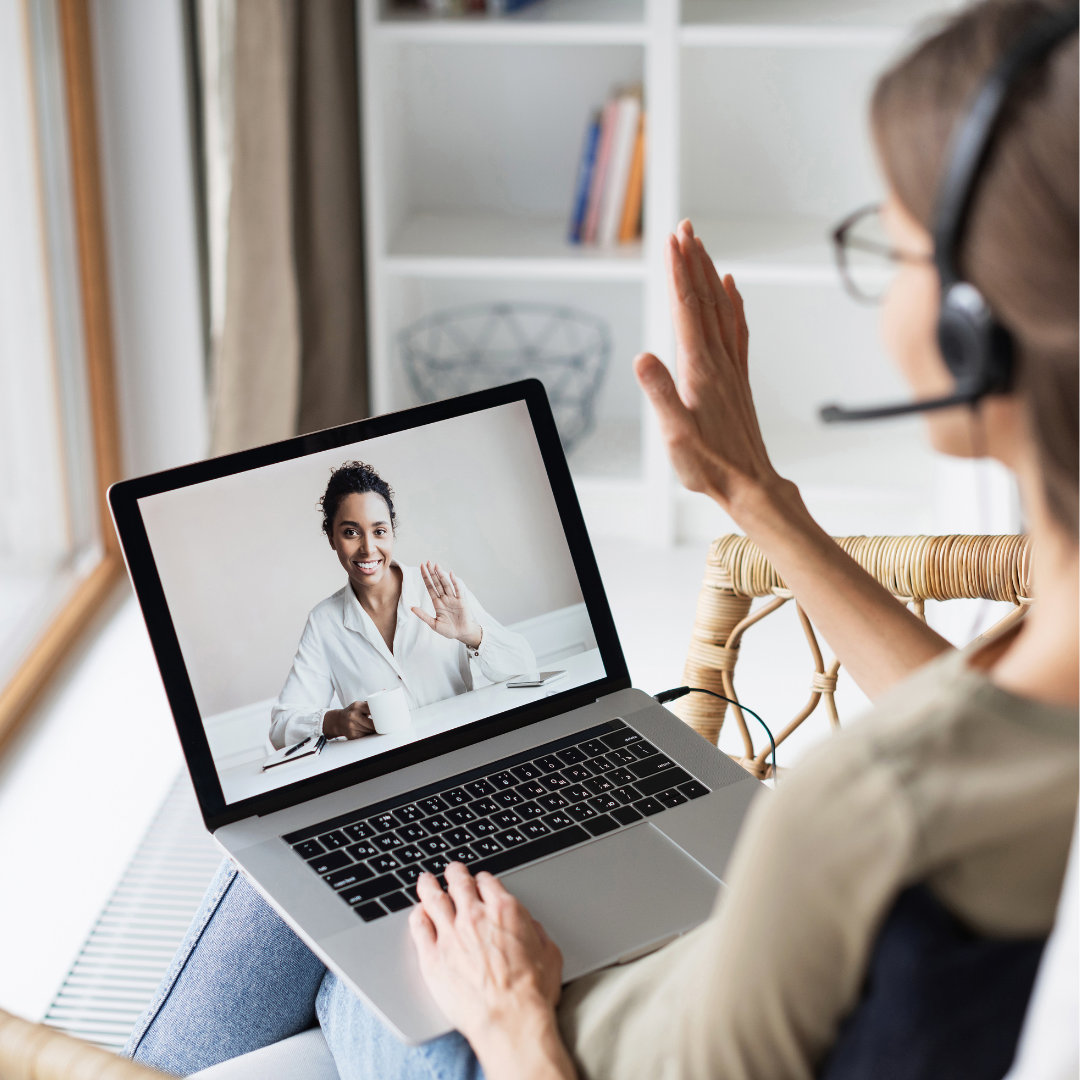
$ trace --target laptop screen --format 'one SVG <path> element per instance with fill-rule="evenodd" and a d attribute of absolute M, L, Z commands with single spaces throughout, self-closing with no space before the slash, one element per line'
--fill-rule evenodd
<path fill-rule="evenodd" d="M 309 795 L 314 782 L 374 775 L 486 735 L 496 717 L 524 720 L 561 711 L 582 687 L 628 679 L 543 391 L 531 381 L 281 443 L 119 485 L 109 495 L 203 808 L 261 805 L 271 793 L 296 786 Z M 126 526 L 124 506 L 135 506 L 142 531 Z"/>

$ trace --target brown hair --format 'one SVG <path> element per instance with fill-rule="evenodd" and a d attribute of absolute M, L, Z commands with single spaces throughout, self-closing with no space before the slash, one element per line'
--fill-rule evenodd
<path fill-rule="evenodd" d="M 960 274 L 977 286 L 1016 342 L 1016 390 L 1028 409 L 1050 511 L 1073 538 L 1078 534 L 1079 432 L 1078 335 L 1080 280 L 1078 269 L 1078 50 L 1076 36 L 1067 39 L 1014 83 L 976 185 L 957 262 Z M 881 164 L 897 198 L 912 215 L 930 231 L 950 135 L 988 71 L 1029 26 L 1063 6 L 1046 0 L 983 0 L 955 14 L 880 77 L 871 100 L 871 125 Z"/>

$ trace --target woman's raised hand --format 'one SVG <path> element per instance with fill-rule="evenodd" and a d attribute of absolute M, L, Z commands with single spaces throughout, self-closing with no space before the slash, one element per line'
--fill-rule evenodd
<path fill-rule="evenodd" d="M 685 488 L 710 495 L 727 509 L 753 486 L 778 480 L 764 447 L 748 380 L 748 330 L 741 296 L 730 274 L 721 280 L 701 240 L 694 236 L 690 222 L 684 220 L 666 244 L 669 297 L 675 327 L 677 386 L 666 366 L 652 353 L 640 353 L 635 360 L 635 375 L 656 411 L 672 463 Z"/>
<path fill-rule="evenodd" d="M 436 564 L 428 561 L 421 564 L 420 569 L 435 611 L 434 618 L 418 606 L 410 608 L 414 614 L 439 634 L 448 638 L 460 640 L 473 648 L 479 644 L 481 633 L 479 625 L 473 619 L 464 597 L 464 590 L 452 571 L 444 571 Z"/>

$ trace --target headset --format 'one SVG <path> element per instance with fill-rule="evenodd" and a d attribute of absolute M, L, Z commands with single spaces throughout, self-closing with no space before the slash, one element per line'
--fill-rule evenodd
<path fill-rule="evenodd" d="M 933 224 L 934 262 L 940 277 L 941 299 L 937 336 L 944 362 L 956 383 L 954 392 L 943 397 L 865 408 L 848 408 L 836 405 L 822 407 L 820 419 L 828 423 L 879 419 L 973 403 L 988 395 L 1007 391 L 1012 383 L 1015 354 L 1014 340 L 1006 327 L 997 320 L 980 291 L 958 274 L 957 257 L 977 183 L 1010 90 L 1022 73 L 1048 55 L 1055 46 L 1077 31 L 1080 14 L 1080 5 L 1069 4 L 1048 18 L 1038 20 L 994 66 L 974 97 L 968 112 L 956 126 L 950 142 L 947 169 L 938 195 Z"/>

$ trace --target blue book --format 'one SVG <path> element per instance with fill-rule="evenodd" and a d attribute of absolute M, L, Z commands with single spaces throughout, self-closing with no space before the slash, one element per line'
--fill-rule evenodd
<path fill-rule="evenodd" d="M 488 12 L 491 14 L 506 14 L 517 10 L 537 1 L 538 0 L 488 0 Z"/>
<path fill-rule="evenodd" d="M 572 216 L 568 236 L 570 242 L 576 244 L 581 243 L 583 227 L 586 215 L 589 194 L 601 128 L 602 112 L 598 110 L 592 116 L 585 137 L 582 155 L 580 161 Z"/>

